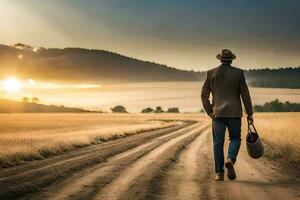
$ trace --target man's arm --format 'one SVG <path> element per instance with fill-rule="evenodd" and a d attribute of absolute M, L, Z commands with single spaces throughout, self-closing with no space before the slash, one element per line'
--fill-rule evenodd
<path fill-rule="evenodd" d="M 248 116 L 248 120 L 249 119 L 253 121 L 252 114 L 253 116 L 253 111 L 251 99 L 249 91 L 244 74 L 244 72 L 242 72 L 242 75 L 240 83 L 240 92 L 245 109 Z"/>
<path fill-rule="evenodd" d="M 207 72 L 207 76 L 205 81 L 202 87 L 201 94 L 201 98 L 203 106 L 206 112 L 209 116 L 212 116 L 213 111 L 212 106 L 209 100 L 209 95 L 210 97 L 211 90 L 209 82 L 209 78 L 208 73 L 210 72 Z"/>

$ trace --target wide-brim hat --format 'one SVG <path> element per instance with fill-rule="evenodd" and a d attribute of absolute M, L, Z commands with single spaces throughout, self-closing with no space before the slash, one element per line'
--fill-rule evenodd
<path fill-rule="evenodd" d="M 236 57 L 229 49 L 223 49 L 221 53 L 216 56 L 216 58 L 222 61 L 231 61 L 237 58 Z"/>

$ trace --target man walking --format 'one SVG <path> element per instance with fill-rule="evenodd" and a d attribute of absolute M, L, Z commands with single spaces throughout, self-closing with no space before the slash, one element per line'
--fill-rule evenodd
<path fill-rule="evenodd" d="M 215 181 L 224 181 L 224 155 L 223 150 L 226 128 L 228 128 L 230 141 L 228 150 L 228 154 L 225 165 L 228 171 L 227 175 L 230 180 L 234 180 L 236 177 L 234 167 L 241 143 L 241 124 L 242 110 L 241 99 L 242 99 L 248 118 L 249 123 L 253 123 L 253 113 L 251 99 L 245 78 L 243 70 L 231 66 L 232 61 L 237 57 L 229 50 L 225 49 L 216 57 L 221 61 L 221 65 L 219 67 L 212 69 L 207 72 L 207 76 L 202 88 L 201 97 L 204 108 L 206 112 L 212 119 L 213 142 L 216 176 Z M 209 99 L 210 93 L 212 94 L 212 104 Z"/>

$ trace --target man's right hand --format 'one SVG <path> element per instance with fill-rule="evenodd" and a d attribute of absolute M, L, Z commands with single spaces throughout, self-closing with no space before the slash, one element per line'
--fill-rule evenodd
<path fill-rule="evenodd" d="M 249 124 L 253 124 L 254 122 L 254 120 L 253 115 L 249 115 L 247 118 Z"/>

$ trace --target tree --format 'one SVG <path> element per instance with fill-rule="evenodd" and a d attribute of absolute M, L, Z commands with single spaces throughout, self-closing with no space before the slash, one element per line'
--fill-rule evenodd
<path fill-rule="evenodd" d="M 254 111 L 259 112 L 299 112 L 300 110 L 300 104 L 296 103 L 291 103 L 288 101 L 284 102 L 286 103 L 280 102 L 277 98 L 276 100 L 269 102 L 268 102 L 263 105 L 255 105 L 254 107 Z"/>
<path fill-rule="evenodd" d="M 114 108 L 111 108 L 111 111 L 114 113 L 129 113 L 127 112 L 125 107 L 121 105 L 117 105 L 119 106 L 115 106 Z"/>
<path fill-rule="evenodd" d="M 40 102 L 39 98 L 35 97 L 32 97 L 31 102 L 36 104 Z"/>
<path fill-rule="evenodd" d="M 161 106 L 157 106 L 155 111 L 153 112 L 158 113 L 163 113 L 164 112 Z"/>
<path fill-rule="evenodd" d="M 140 112 L 143 113 L 152 113 L 154 110 L 151 108 L 149 107 L 144 109 Z"/>
<path fill-rule="evenodd" d="M 176 107 L 172 108 L 169 108 L 167 112 L 170 113 L 179 113 L 180 112 L 178 108 Z"/>
<path fill-rule="evenodd" d="M 22 100 L 22 102 L 27 103 L 29 102 L 29 98 L 27 97 L 23 97 Z"/>

